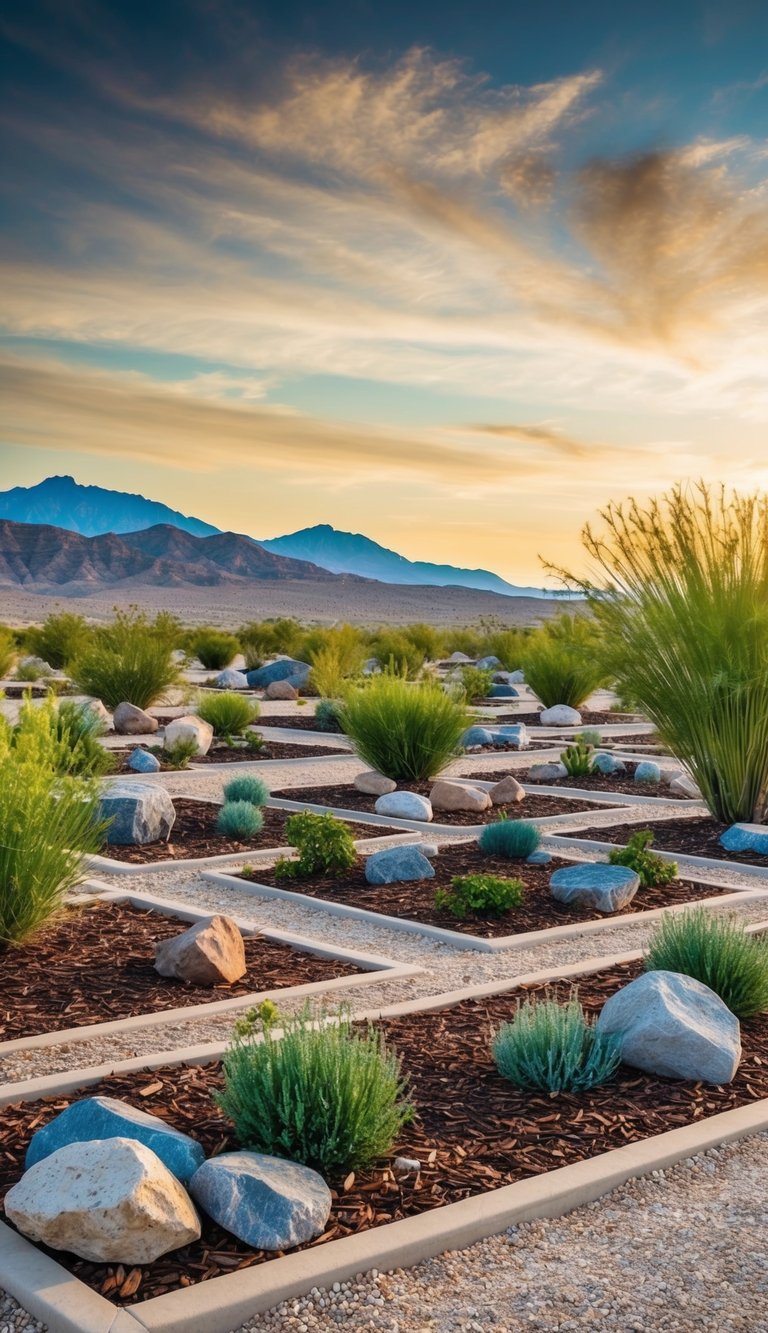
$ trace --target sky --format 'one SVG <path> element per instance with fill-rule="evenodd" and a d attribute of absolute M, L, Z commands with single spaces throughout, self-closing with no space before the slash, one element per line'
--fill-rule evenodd
<path fill-rule="evenodd" d="M 321 522 L 370 536 L 410 557 L 493 569 L 515 583 L 542 583 L 542 559 L 581 569 L 580 528 L 611 499 L 659 494 L 676 481 L 701 477 L 745 490 L 768 487 L 768 9 L 763 0 L 527 3 L 344 0 L 318 3 L 186 0 L 102 4 L 94 0 L 8 0 L 0 16 L 2 107 L 0 302 L 0 488 L 33 484 L 52 473 L 143 494 L 226 528 L 265 538 Z"/>

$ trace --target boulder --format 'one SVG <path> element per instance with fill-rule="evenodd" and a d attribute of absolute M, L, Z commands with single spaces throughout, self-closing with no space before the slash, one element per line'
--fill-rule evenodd
<path fill-rule="evenodd" d="M 465 811 L 479 814 L 491 807 L 492 802 L 489 793 L 482 789 L 446 780 L 438 780 L 431 789 L 429 800 L 434 811 Z"/>
<path fill-rule="evenodd" d="M 634 774 L 634 780 L 639 783 L 658 784 L 661 780 L 661 770 L 658 764 L 649 760 L 644 760 L 637 764 Z"/>
<path fill-rule="evenodd" d="M 264 689 L 274 682 L 287 680 L 298 689 L 307 684 L 311 670 L 311 665 L 291 658 L 282 658 L 246 673 L 249 687 Z"/>
<path fill-rule="evenodd" d="M 608 776 L 620 774 L 626 772 L 626 767 L 625 763 L 610 752 L 602 751 L 597 751 L 593 757 L 593 767 L 601 774 Z"/>
<path fill-rule="evenodd" d="M 528 734 L 526 724 L 505 725 L 492 730 L 492 738 L 494 745 L 512 749 L 523 749 L 528 747 Z"/>
<path fill-rule="evenodd" d="M 738 1020 L 719 996 L 698 980 L 683 974 L 659 970 L 645 973 L 612 995 L 602 1009 L 597 1025 L 598 1031 L 620 1035 L 622 1059 L 628 1064 L 651 1074 L 716 1084 L 728 1083 L 733 1079 L 741 1056 L 740 1026 Z"/>
<path fill-rule="evenodd" d="M 377 658 L 373 657 L 365 661 L 362 668 L 362 675 L 367 676 L 381 674 L 381 666 Z"/>
<path fill-rule="evenodd" d="M 188 715 L 175 719 L 166 726 L 164 733 L 164 749 L 169 747 L 180 741 L 194 742 L 197 748 L 196 753 L 200 755 L 206 755 L 213 740 L 213 727 L 202 719 L 194 715 Z"/>
<path fill-rule="evenodd" d="M 525 789 L 511 774 L 504 777 L 491 788 L 488 792 L 493 806 L 519 803 L 525 799 Z"/>
<path fill-rule="evenodd" d="M 114 729 L 116 733 L 126 735 L 145 735 L 154 734 L 158 729 L 158 720 L 143 710 L 128 702 L 122 702 L 115 708 L 113 716 Z"/>
<path fill-rule="evenodd" d="M 299 691 L 287 678 L 286 680 L 274 681 L 267 686 L 264 693 L 264 697 L 269 700 L 296 701 L 299 697 Z"/>
<path fill-rule="evenodd" d="M 515 687 L 507 683 L 498 683 L 491 685 L 488 691 L 488 698 L 519 698 L 519 693 Z"/>
<path fill-rule="evenodd" d="M 525 678 L 522 670 L 518 669 L 511 672 L 507 673 L 508 681 L 511 684 L 515 685 L 524 683 Z"/>
<path fill-rule="evenodd" d="M 550 891 L 553 898 L 567 904 L 596 910 L 602 913 L 609 914 L 620 910 L 632 901 L 640 886 L 640 876 L 629 867 L 614 865 L 603 862 L 585 862 L 561 868 L 554 872 L 550 881 Z"/>
<path fill-rule="evenodd" d="M 18 666 L 27 670 L 32 670 L 36 671 L 38 678 L 49 678 L 56 674 L 53 667 L 46 661 L 38 656 L 28 655 L 19 659 Z"/>
<path fill-rule="evenodd" d="M 553 727 L 580 726 L 582 721 L 581 713 L 576 709 L 563 704 L 559 704 L 541 711 L 539 715 L 539 723 L 544 726 Z"/>
<path fill-rule="evenodd" d="M 463 734 L 460 741 L 461 747 L 465 750 L 479 749 L 486 746 L 490 747 L 494 744 L 493 736 L 490 730 L 480 725 L 472 725 Z"/>
<path fill-rule="evenodd" d="M 247 1151 L 222 1153 L 206 1161 L 198 1170 L 190 1183 L 190 1193 L 204 1211 L 219 1225 L 250 1247 L 270 1251 L 285 1250 L 310 1241 L 323 1233 L 330 1214 L 332 1199 L 330 1190 L 321 1176 L 310 1168 L 285 1159 Z"/>
<path fill-rule="evenodd" d="M 365 864 L 365 877 L 368 884 L 379 885 L 416 881 L 434 878 L 435 872 L 422 848 L 416 845 L 405 845 L 390 848 L 374 853 L 367 857 Z"/>
<path fill-rule="evenodd" d="M 135 772 L 142 773 L 154 773 L 159 771 L 161 767 L 160 762 L 157 757 L 141 747 L 137 747 L 132 751 L 128 761 L 128 767 Z"/>
<path fill-rule="evenodd" d="M 396 790 L 397 785 L 395 781 L 374 770 L 366 770 L 355 777 L 353 785 L 355 789 L 365 794 L 377 796 L 386 795 Z"/>
<path fill-rule="evenodd" d="M 221 915 L 216 915 L 198 922 L 177 936 L 158 942 L 155 948 L 155 969 L 161 976 L 170 977 L 204 986 L 231 984 L 245 975 L 247 968 L 242 934 L 233 919 Z"/>
<path fill-rule="evenodd" d="M 743 822 L 734 824 L 724 831 L 719 840 L 720 844 L 729 852 L 749 852 L 761 855 L 768 855 L 768 825 Z"/>
<path fill-rule="evenodd" d="M 90 714 L 94 716 L 106 731 L 113 730 L 113 719 L 112 715 L 101 700 L 97 698 L 87 698 L 76 701 L 78 709 L 85 714 Z"/>
<path fill-rule="evenodd" d="M 553 858 L 551 853 L 543 849 L 539 849 L 529 854 L 525 859 L 526 863 L 530 865 L 545 865 L 551 862 Z"/>
<path fill-rule="evenodd" d="M 395 791 L 377 798 L 374 809 L 377 814 L 394 818 L 427 822 L 431 821 L 433 817 L 432 807 L 428 799 L 416 793 L 409 791 Z"/>
<path fill-rule="evenodd" d="M 472 662 L 472 659 L 467 655 L 459 651 L 456 651 L 450 655 L 447 661 L 452 664 L 466 664 Z"/>
<path fill-rule="evenodd" d="M 701 799 L 701 793 L 697 785 L 689 775 L 684 774 L 680 777 L 675 779 L 670 784 L 670 791 L 690 799 Z"/>
<path fill-rule="evenodd" d="M 555 781 L 568 776 L 567 770 L 563 764 L 559 762 L 543 762 L 531 765 L 528 775 L 530 781 L 547 782 Z"/>
<path fill-rule="evenodd" d="M 136 779 L 121 778 L 109 782 L 102 791 L 100 802 L 100 817 L 113 820 L 106 833 L 106 841 L 112 845 L 142 845 L 160 841 L 167 841 L 176 818 L 176 814 L 171 797 L 165 787 Z"/>
<path fill-rule="evenodd" d="M 205 1159 L 205 1153 L 198 1142 L 157 1117 L 117 1099 L 95 1095 L 73 1102 L 62 1112 L 34 1133 L 27 1148 L 25 1163 L 27 1169 L 68 1144 L 107 1139 L 124 1138 L 137 1141 L 151 1150 L 172 1174 L 183 1183 L 187 1182 Z"/>
<path fill-rule="evenodd" d="M 144 1265 L 201 1237 L 200 1221 L 186 1190 L 151 1149 L 131 1138 L 119 1137 L 111 1139 L 68 1143 L 30 1168 L 5 1197 L 5 1214 L 21 1233 L 56 1250 L 65 1250 L 89 1261 Z"/>
<path fill-rule="evenodd" d="M 439 855 L 439 845 L 435 842 L 421 841 L 423 842 L 418 843 L 418 849 L 424 856 L 430 859 L 433 859 Z"/>
<path fill-rule="evenodd" d="M 501 668 L 502 664 L 498 657 L 491 655 L 478 659 L 477 666 L 480 669 L 487 670 Z"/>
<path fill-rule="evenodd" d="M 248 688 L 248 684 L 247 675 L 243 672 L 232 667 L 228 667 L 217 675 L 214 681 L 214 686 L 219 689 L 226 690 L 243 690 Z"/>

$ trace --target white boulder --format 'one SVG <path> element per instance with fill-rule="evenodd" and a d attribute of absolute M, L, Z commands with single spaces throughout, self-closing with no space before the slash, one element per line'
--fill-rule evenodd
<path fill-rule="evenodd" d="M 620 1036 L 622 1058 L 625 1063 L 655 1075 L 718 1084 L 728 1083 L 734 1078 L 741 1056 L 740 1024 L 738 1020 L 718 995 L 701 982 L 684 974 L 659 970 L 645 973 L 611 996 L 602 1009 L 597 1025 L 599 1031 Z"/>
<path fill-rule="evenodd" d="M 539 723 L 544 726 L 554 727 L 575 726 L 581 725 L 582 720 L 581 713 L 577 710 L 564 704 L 560 704 L 543 710 L 539 715 Z"/>
<path fill-rule="evenodd" d="M 214 733 L 211 725 L 195 715 L 186 715 L 171 722 L 166 726 L 164 734 L 164 749 L 180 741 L 190 741 L 196 744 L 196 753 L 200 755 L 206 755 L 212 743 Z"/>
<path fill-rule="evenodd" d="M 394 818 L 430 822 L 434 816 L 430 801 L 417 793 L 409 791 L 395 791 L 377 798 L 374 809 L 377 814 Z"/>

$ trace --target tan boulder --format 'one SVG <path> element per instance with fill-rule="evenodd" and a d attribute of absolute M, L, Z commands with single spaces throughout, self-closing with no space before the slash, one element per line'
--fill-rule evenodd
<path fill-rule="evenodd" d="M 377 797 L 395 792 L 397 786 L 396 782 L 374 770 L 369 770 L 361 773 L 356 776 L 353 784 L 355 789 L 365 794 L 372 795 Z"/>
<path fill-rule="evenodd" d="M 161 976 L 175 978 L 206 986 L 235 982 L 245 974 L 246 966 L 243 936 L 234 921 L 224 915 L 216 915 L 196 923 L 183 933 L 158 943 L 155 950 L 155 968 Z"/>
<path fill-rule="evenodd" d="M 167 748 L 180 741 L 193 742 L 196 747 L 196 753 L 202 756 L 207 754 L 213 740 L 213 727 L 202 719 L 194 715 L 186 715 L 172 721 L 166 726 L 164 734 L 164 747 Z"/>
<path fill-rule="evenodd" d="M 135 735 L 147 735 L 152 734 L 158 730 L 158 722 L 156 718 L 129 702 L 122 702 L 114 709 L 113 720 L 114 729 L 118 734 Z"/>
<path fill-rule="evenodd" d="M 430 801 L 434 809 L 450 812 L 464 812 L 481 813 L 491 806 L 491 798 L 487 791 L 446 780 L 438 780 L 434 785 L 430 793 Z"/>
<path fill-rule="evenodd" d="M 294 701 L 299 698 L 299 691 L 286 680 L 273 681 L 267 685 L 264 694 L 265 699 L 272 700 Z M 264 722 L 268 722 L 267 718 Z"/>
<path fill-rule="evenodd" d="M 504 805 L 518 803 L 524 800 L 526 794 L 522 785 L 511 775 L 507 775 L 490 789 L 489 793 L 492 805 Z"/>

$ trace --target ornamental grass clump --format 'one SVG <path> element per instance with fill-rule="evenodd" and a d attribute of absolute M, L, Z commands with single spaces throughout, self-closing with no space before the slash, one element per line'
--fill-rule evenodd
<path fill-rule="evenodd" d="M 293 860 L 279 859 L 274 868 L 275 877 L 279 880 L 321 876 L 350 869 L 355 863 L 357 856 L 352 833 L 347 825 L 329 813 L 320 814 L 304 811 L 290 816 L 286 821 L 285 834 L 288 844 L 297 849 L 297 858 Z"/>
<path fill-rule="evenodd" d="M 102 719 L 87 705 L 70 700 L 63 700 L 51 715 L 51 724 L 55 729 L 56 739 L 64 745 L 60 753 L 67 768 L 62 770 L 76 775 L 94 777 L 102 776 L 114 770 L 115 758 L 99 741 L 106 731 L 106 726 Z"/>
<path fill-rule="evenodd" d="M 470 666 L 461 668 L 461 681 L 465 696 L 469 703 L 481 701 L 488 697 L 492 686 L 494 673 L 493 669 Z"/>
<path fill-rule="evenodd" d="M 398 1057 L 386 1044 L 382 1032 L 372 1026 L 353 1027 L 349 1010 L 342 1010 L 337 1019 L 327 1023 L 325 1014 L 308 1009 L 283 1019 L 281 1034 L 275 1033 L 276 1010 L 262 1007 L 237 1025 L 231 1044 L 223 1059 L 224 1089 L 216 1098 L 219 1107 L 232 1121 L 237 1142 L 247 1150 L 273 1155 L 306 1165 L 333 1182 L 342 1180 L 348 1172 L 367 1169 L 390 1154 L 400 1131 L 412 1115 Z"/>
<path fill-rule="evenodd" d="M 682 973 L 701 982 L 717 994 L 737 1017 L 746 1018 L 768 1010 L 768 943 L 764 936 L 747 934 L 738 922 L 708 913 L 704 908 L 694 908 L 682 913 L 663 916 L 651 940 L 644 963 L 646 971 L 661 970 Z"/>
<path fill-rule="evenodd" d="M 222 670 L 228 666 L 240 650 L 239 640 L 233 635 L 223 631 L 205 627 L 197 631 L 190 637 L 189 644 L 190 650 L 206 670 Z"/>
<path fill-rule="evenodd" d="M 205 693 L 200 695 L 196 704 L 197 716 L 212 726 L 215 736 L 229 738 L 242 735 L 259 717 L 259 707 L 257 702 L 234 691 L 224 691 L 220 693 Z"/>
<path fill-rule="evenodd" d="M 607 671 L 598 628 L 594 621 L 584 616 L 564 613 L 533 632 L 525 641 L 522 660 L 526 682 L 547 708 L 562 704 L 578 709 L 588 696 L 606 682 Z"/>
<path fill-rule="evenodd" d="M 494 1037 L 492 1051 L 496 1066 L 500 1074 L 518 1087 L 553 1093 L 583 1091 L 607 1082 L 620 1064 L 620 1039 L 614 1034 L 603 1034 L 584 1013 L 575 991 L 566 1003 L 551 998 L 526 1000 L 518 1003 L 515 1018 L 500 1028 Z"/>
<path fill-rule="evenodd" d="M 369 680 L 364 688 L 349 691 L 341 711 L 341 725 L 354 744 L 359 755 L 371 768 L 397 782 L 419 782 L 435 777 L 459 753 L 461 737 L 469 722 L 464 704 L 442 690 L 438 684 L 427 682 L 413 685 L 385 673 Z"/>
<path fill-rule="evenodd" d="M 246 800 L 228 800 L 223 804 L 217 817 L 216 827 L 218 833 L 228 838 L 239 840 L 252 837 L 259 833 L 263 829 L 264 819 L 263 814 L 257 806 Z"/>
<path fill-rule="evenodd" d="M 642 888 L 665 886 L 669 884 L 677 877 L 678 871 L 677 863 L 668 861 L 650 850 L 654 840 L 654 835 L 652 829 L 639 830 L 629 838 L 626 847 L 613 849 L 608 856 L 609 863 L 631 868 L 638 874 Z"/>
<path fill-rule="evenodd" d="M 24 637 L 26 651 L 46 661 L 56 670 L 63 670 L 77 657 L 83 653 L 93 638 L 94 632 L 81 615 L 69 612 L 49 615 L 42 626 L 29 627 L 26 631 Z"/>
<path fill-rule="evenodd" d="M 505 878 L 487 874 L 475 874 L 467 876 L 453 877 L 449 890 L 439 889 L 435 895 L 435 907 L 439 910 L 445 910 L 460 920 L 472 915 L 487 918 L 500 918 L 512 908 L 522 903 L 525 885 L 518 879 Z"/>
<path fill-rule="evenodd" d="M 524 859 L 537 850 L 540 844 L 540 835 L 536 826 L 526 820 L 510 820 L 502 814 L 496 821 L 485 826 L 478 839 L 479 848 L 484 854 L 512 859 Z"/>
<path fill-rule="evenodd" d="M 153 623 L 138 611 L 117 612 L 114 622 L 96 631 L 92 645 L 86 647 L 70 666 L 70 676 L 82 692 L 99 699 L 109 708 L 114 709 L 120 702 L 128 702 L 144 710 L 156 702 L 179 678 L 179 666 L 174 662 L 170 628 L 164 622 L 158 627 L 159 616 Z"/>
<path fill-rule="evenodd" d="M 270 790 L 266 783 L 259 777 L 250 775 L 241 775 L 228 780 L 223 786 L 224 802 L 233 802 L 246 801 L 257 807 L 265 806 L 270 796 Z"/>

